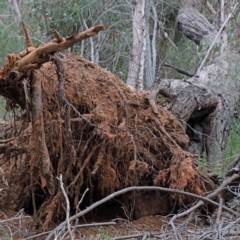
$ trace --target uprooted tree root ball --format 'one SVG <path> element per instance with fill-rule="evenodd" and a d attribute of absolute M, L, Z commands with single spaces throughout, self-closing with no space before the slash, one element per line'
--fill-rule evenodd
<path fill-rule="evenodd" d="M 1 196 L 1 206 L 8 206 L 10 200 L 12 208 L 19 209 L 23 208 L 41 219 L 42 228 L 47 229 L 51 222 L 65 214 L 64 206 L 65 202 L 56 177 L 62 174 L 64 185 L 70 201 L 72 210 L 76 208 L 86 188 L 90 188 L 77 211 L 117 190 L 130 186 L 147 186 L 156 185 L 201 194 L 204 186 L 193 163 L 193 158 L 191 154 L 183 150 L 188 145 L 188 139 L 182 126 L 170 112 L 161 107 L 157 107 L 158 114 L 154 113 L 148 99 L 149 92 L 135 90 L 120 81 L 118 77 L 79 56 L 71 55 L 63 59 L 55 58 L 53 62 L 49 62 L 23 79 L 17 80 L 26 85 L 25 95 L 19 97 L 20 101 L 26 100 L 26 107 L 23 114 L 14 122 L 5 124 L 2 139 L 9 139 L 0 148 L 2 154 L 1 165 L 5 172 L 5 178 L 10 179 Z M 132 193 L 117 200 L 129 207 L 129 212 L 136 212 L 132 217 L 139 217 L 143 215 L 153 213 L 146 207 L 151 203 L 151 209 L 155 208 L 155 214 L 167 214 L 183 204 L 193 203 L 194 199 L 174 194 L 149 193 L 137 195 Z M 42 114 L 32 127 L 31 121 L 35 105 L 31 101 L 35 86 L 40 83 L 42 87 Z M 41 116 L 43 120 L 43 128 L 40 132 L 36 128 L 41 128 Z M 133 195 L 138 199 L 134 203 L 130 202 Z M 42 139 L 45 139 L 46 148 L 42 148 Z M 34 129 L 41 134 L 33 134 Z M 38 159 L 47 159 L 43 163 Z M 50 159 L 50 166 L 47 160 Z"/>

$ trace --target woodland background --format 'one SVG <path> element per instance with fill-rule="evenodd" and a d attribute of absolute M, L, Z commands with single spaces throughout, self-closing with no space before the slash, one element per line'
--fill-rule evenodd
<path fill-rule="evenodd" d="M 29 206 L 28 211 L 41 219 L 45 218 L 44 231 L 60 216 L 64 218 L 64 211 L 62 193 L 55 178 L 67 166 L 63 183 L 67 186 L 69 199 L 76 205 L 88 184 L 92 187 L 91 195 L 84 204 L 97 200 L 119 189 L 136 185 L 144 186 L 144 182 L 163 187 L 177 189 L 198 194 L 214 189 L 232 174 L 228 167 L 235 158 L 235 165 L 233 172 L 239 172 L 239 131 L 240 125 L 239 108 L 239 60 L 240 26 L 238 1 L 197 0 L 167 1 L 162 0 L 136 1 L 125 0 L 59 1 L 24 1 L 11 0 L 0 2 L 0 68 L 9 69 L 9 75 L 2 71 L 2 95 L 7 98 L 1 100 L 1 111 L 2 125 L 13 119 L 15 132 L 6 126 L 2 136 L 8 136 L 7 143 L 3 137 L 2 153 L 13 153 L 10 157 L 17 160 L 23 158 L 27 164 L 23 166 L 31 173 L 22 183 L 19 208 Z M 55 59 L 56 69 L 49 63 L 42 67 L 38 74 L 31 75 L 32 69 L 21 70 L 18 64 L 5 64 L 9 53 L 18 53 L 25 49 L 25 36 L 21 26 L 23 20 L 35 47 L 53 40 L 51 29 L 55 29 L 68 40 L 74 38 L 76 34 L 99 24 L 104 24 L 107 28 L 94 36 L 59 53 L 58 57 L 63 58 L 62 63 Z M 34 108 L 34 84 L 43 81 L 37 87 L 43 95 L 43 108 L 39 107 L 42 124 L 40 130 L 36 127 L 39 122 L 26 115 Z M 65 87 L 66 99 L 62 96 L 59 106 L 55 99 L 57 86 L 56 73 L 60 76 L 65 70 L 67 83 Z M 47 147 L 49 152 L 49 163 L 57 168 L 41 169 Z M 34 145 L 45 140 L 45 131 L 47 144 L 45 149 L 39 148 L 43 155 L 36 153 Z M 79 70 L 88 80 L 85 85 L 76 78 Z M 68 151 L 66 146 L 71 146 L 73 162 L 68 161 Z M 173 195 L 178 207 L 182 204 L 182 198 Z M 19 144 L 21 137 L 25 140 L 23 154 Z M 110 71 L 133 88 L 119 82 L 117 78 L 109 73 Z M 11 78 L 19 71 L 21 81 Z M 69 55 L 70 51 L 90 61 Z M 2 159 L 5 164 L 10 158 L 5 154 Z M 14 61 L 24 58 L 25 54 L 20 54 Z M 103 104 L 96 98 L 104 95 Z M 28 143 L 33 140 L 34 144 L 28 150 Z M 91 88 L 97 93 L 91 98 Z M 165 199 L 169 212 L 172 206 L 167 205 L 169 201 Z M 48 76 L 53 76 L 53 82 L 49 81 Z M 238 179 L 239 175 L 233 175 L 233 180 Z M 186 197 L 186 204 L 193 203 Z M 20 96 L 12 94 L 8 87 Z M 138 132 L 138 126 L 146 130 Z M 25 192 L 33 194 L 25 198 Z M 28 113 L 24 115 L 19 106 Z M 84 92 L 74 92 L 79 88 Z M 108 123 L 113 115 L 113 123 Z M 146 208 L 149 203 L 143 200 Z M 219 33 L 219 39 L 213 39 Z M 128 116 L 130 107 L 132 116 Z M 28 103 L 28 96 L 33 99 Z M 133 143 L 129 148 L 129 140 Z M 56 42 L 61 43 L 61 37 Z M 19 135 L 15 134 L 20 128 Z M 64 136 L 69 142 L 65 143 Z M 153 96 L 157 98 L 151 102 Z M 72 142 L 69 136 L 74 137 Z M 92 178 L 97 187 L 92 182 Z"/>
<path fill-rule="evenodd" d="M 97 64 L 115 74 L 126 83 L 129 76 L 129 65 L 131 58 L 131 53 L 133 46 L 133 27 L 132 23 L 134 16 L 134 1 L 122 0 L 91 0 L 61 1 L 55 0 L 47 1 L 9 0 L 0 2 L 0 53 L 0 67 L 2 67 L 8 53 L 16 53 L 21 51 L 25 46 L 25 38 L 23 30 L 20 26 L 22 20 L 27 24 L 32 40 L 35 46 L 49 41 L 52 37 L 51 28 L 57 29 L 62 36 L 68 36 L 75 32 L 80 32 L 99 23 L 103 23 L 107 26 L 106 30 L 97 35 L 97 37 L 83 41 L 79 44 L 73 46 L 69 51 L 73 52 Z M 221 5 L 223 1 L 214 0 L 208 1 L 205 5 L 200 1 L 187 1 L 175 0 L 169 1 L 151 0 L 146 2 L 146 7 L 144 10 L 144 24 L 146 28 L 145 36 L 146 40 L 144 62 L 142 66 L 144 72 L 142 78 L 142 84 L 140 88 L 148 89 L 157 78 L 170 79 L 186 79 L 189 77 L 163 65 L 168 64 L 183 69 L 189 73 L 194 74 L 200 65 L 211 42 L 207 42 L 202 43 L 198 46 L 181 32 L 176 25 L 176 18 L 179 10 L 183 4 L 191 4 L 195 2 L 202 7 L 201 11 L 208 21 L 215 26 L 221 27 Z M 226 163 L 230 163 L 238 153 L 238 141 L 240 137 L 238 135 L 239 122 L 237 109 L 228 144 L 223 154 L 224 159 L 219 162 L 220 167 Z M 239 49 L 238 27 L 239 23 L 238 13 L 238 9 L 225 28 L 225 32 L 227 36 L 227 45 L 237 53 Z M 217 45 L 213 52 L 207 60 L 207 64 L 214 63 L 215 59 L 221 55 L 221 49 Z M 9 119 L 13 117 L 13 112 L 5 112 L 5 100 L 1 97 L 1 117 Z M 224 3 L 228 13 L 236 2 L 232 0 Z M 203 165 L 207 165 L 204 155 L 201 158 Z M 66 55 L 67 51 L 61 54 Z"/>

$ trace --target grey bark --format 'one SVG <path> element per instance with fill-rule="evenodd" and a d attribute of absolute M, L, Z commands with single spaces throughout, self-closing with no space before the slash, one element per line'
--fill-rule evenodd
<path fill-rule="evenodd" d="M 213 171 L 217 163 L 222 160 L 222 151 L 226 145 L 231 127 L 231 122 L 234 115 L 234 111 L 240 96 L 239 91 L 240 85 L 237 80 L 240 73 L 238 69 L 239 55 L 232 52 L 228 52 L 225 57 L 215 57 L 214 63 L 199 69 L 196 76 L 184 81 L 173 79 L 172 80 L 166 79 L 161 81 L 158 87 L 159 93 L 156 99 L 160 104 L 168 108 L 183 124 L 190 139 L 190 143 L 188 147 L 189 151 L 200 156 L 205 152 L 210 167 Z M 185 4 L 179 12 L 177 19 L 178 26 L 186 36 L 197 44 L 199 44 L 207 38 L 211 40 L 217 36 L 215 29 L 199 11 L 191 6 Z"/>
<path fill-rule="evenodd" d="M 146 29 L 146 20 L 147 22 L 146 16 L 146 12 L 149 12 L 149 5 L 145 5 L 145 1 L 142 6 L 141 12 L 143 13 L 143 17 L 144 17 L 142 26 L 143 34 L 143 42 L 142 49 L 140 57 L 139 75 L 138 77 L 137 86 L 138 90 L 143 90 L 144 88 L 144 74 L 145 66 L 146 42 L 146 34 L 147 36 Z"/>
<path fill-rule="evenodd" d="M 189 6 L 184 6 L 179 12 L 177 18 L 177 26 L 179 30 L 183 32 L 183 34 L 187 36 L 187 37 L 198 45 L 199 45 L 205 36 L 209 36 L 211 42 L 211 38 L 212 40 L 216 34 L 216 30 L 214 26 L 210 24 L 206 18 L 198 11 L 194 8 Z"/>
<path fill-rule="evenodd" d="M 10 8 L 11 8 L 12 13 L 16 16 L 17 20 L 17 22 L 20 22 L 22 17 L 21 14 L 20 8 L 19 6 L 19 2 L 16 0 L 8 0 Z"/>
<path fill-rule="evenodd" d="M 146 24 L 146 84 L 147 88 L 151 87 L 155 79 L 156 71 L 156 58 L 157 60 L 156 45 L 157 28 L 158 18 L 156 8 L 153 0 L 146 2 L 146 8 L 145 12 L 146 16 L 145 20 Z M 154 23 L 153 26 L 152 36 L 150 40 L 150 37 L 149 26 L 150 10 L 152 10 L 152 19 Z"/>
<path fill-rule="evenodd" d="M 152 49 L 152 71 L 153 81 L 155 80 L 156 74 L 156 70 L 157 56 L 156 45 L 157 29 L 158 17 L 157 13 L 156 8 L 153 1 L 151 3 L 151 7 L 153 12 L 153 16 L 154 24 L 153 28 L 152 45 L 151 43 Z"/>
<path fill-rule="evenodd" d="M 151 11 L 146 11 L 146 19 L 145 17 L 146 25 L 146 85 L 148 88 L 153 84 L 154 80 L 153 76 L 152 61 L 151 45 L 149 29 L 149 18 L 150 12 Z M 146 1 L 146 9 L 148 9 L 150 10 L 150 5 L 149 1 Z"/>
<path fill-rule="evenodd" d="M 168 108 L 183 124 L 190 139 L 190 143 L 188 149 L 191 152 L 200 156 L 204 151 L 206 154 L 208 159 L 209 167 L 213 169 L 222 158 L 222 151 L 226 145 L 231 127 L 231 121 L 234 114 L 235 107 L 239 98 L 239 84 L 237 80 L 240 73 L 237 66 L 239 59 L 239 55 L 231 55 L 231 59 L 219 60 L 214 64 L 209 65 L 199 72 L 199 77 L 193 77 L 185 81 L 174 79 L 167 79 L 161 81 L 159 89 L 158 103 Z M 163 91 L 168 92 L 168 96 L 163 99 Z"/>
<path fill-rule="evenodd" d="M 135 88 L 138 80 L 141 61 L 142 53 L 141 55 L 144 44 L 144 29 L 145 21 L 144 14 L 145 0 L 137 0 L 135 4 L 135 9 L 133 15 L 132 32 L 133 30 L 133 43 L 131 51 L 131 58 L 129 62 L 129 68 L 128 73 L 127 84 Z"/>

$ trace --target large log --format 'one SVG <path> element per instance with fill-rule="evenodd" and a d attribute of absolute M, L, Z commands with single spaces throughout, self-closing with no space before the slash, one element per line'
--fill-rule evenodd
<path fill-rule="evenodd" d="M 159 94 L 162 95 L 163 91 L 168 92 L 170 96 L 175 96 L 174 101 L 166 105 L 166 98 L 163 102 L 162 96 L 156 96 L 160 104 L 164 104 L 178 119 L 184 123 L 188 135 L 190 139 L 189 151 L 200 156 L 205 152 L 209 162 L 209 166 L 213 169 L 217 162 L 219 162 L 222 158 L 222 151 L 225 147 L 227 142 L 231 125 L 231 120 L 234 114 L 235 107 L 239 99 L 238 84 L 236 80 L 238 75 L 237 64 L 239 57 L 240 56 L 231 54 L 231 59 L 220 60 L 216 63 L 203 68 L 198 77 L 193 77 L 185 81 L 174 79 L 162 80 L 159 87 L 160 89 Z"/>
<path fill-rule="evenodd" d="M 215 56 L 214 64 L 210 64 L 204 68 L 197 72 L 197 76 L 192 77 L 186 81 L 176 80 L 162 80 L 159 85 L 159 95 L 167 92 L 172 98 L 172 100 L 167 100 L 168 104 L 164 103 L 173 114 L 181 121 L 185 124 L 186 131 L 190 139 L 189 151 L 200 156 L 203 155 L 207 157 L 209 163 L 209 167 L 213 170 L 216 165 L 222 160 L 222 151 L 226 145 L 231 127 L 231 121 L 234 114 L 235 107 L 239 99 L 239 95 L 237 79 L 238 75 L 237 65 L 239 61 L 239 56 L 232 51 L 228 50 L 229 52 L 222 58 Z M 201 13 L 191 4 L 195 1 L 187 0 L 179 12 L 177 18 L 177 23 L 180 30 L 189 38 L 198 45 L 206 39 L 211 42 L 215 38 L 214 43 L 218 44 L 220 40 L 215 37 L 217 33 L 215 29 Z M 228 16 L 227 22 L 231 15 Z M 169 98 L 166 94 L 165 97 Z"/>
<path fill-rule="evenodd" d="M 192 7 L 193 6 L 185 5 L 179 12 L 176 20 L 178 29 L 184 33 L 187 37 L 198 45 L 200 44 L 204 37 L 206 37 L 206 36 L 210 37 L 210 42 L 211 40 L 215 36 L 216 32 L 216 31 L 215 27 L 211 24 L 209 22 L 197 9 Z"/>

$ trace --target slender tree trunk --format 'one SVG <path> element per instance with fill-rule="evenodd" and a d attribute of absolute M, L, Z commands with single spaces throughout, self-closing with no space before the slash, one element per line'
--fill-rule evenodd
<path fill-rule="evenodd" d="M 145 68 L 146 46 L 146 21 L 148 21 L 148 19 L 146 19 L 146 15 L 144 14 L 148 11 L 149 13 L 149 5 L 147 10 L 147 5 L 144 4 L 144 6 L 142 6 L 142 11 L 144 15 L 144 22 L 142 26 L 143 30 L 143 45 L 141 54 L 140 59 L 140 67 L 138 80 L 137 89 L 139 90 L 143 90 L 144 88 L 144 72 Z"/>
<path fill-rule="evenodd" d="M 16 16 L 18 24 L 21 20 L 22 16 L 21 17 L 21 12 L 19 7 L 19 3 L 18 0 L 8 0 L 10 8 L 11 8 L 12 13 Z"/>
<path fill-rule="evenodd" d="M 133 29 L 133 44 L 131 52 L 131 58 L 129 62 L 129 68 L 128 73 L 127 84 L 135 88 L 137 84 L 139 76 L 140 66 L 143 61 L 141 58 L 145 57 L 142 53 L 142 52 L 144 45 L 144 29 L 145 21 L 144 12 L 145 4 L 145 0 L 137 0 L 136 3 L 133 16 L 132 31 Z"/>
<path fill-rule="evenodd" d="M 151 43 L 152 49 L 152 71 L 153 81 L 151 85 L 152 85 L 155 80 L 156 74 L 156 66 L 157 58 L 156 41 L 157 32 L 158 18 L 156 8 L 153 1 L 151 1 L 151 6 L 153 13 L 154 24 L 152 40 L 152 45 Z"/>
<path fill-rule="evenodd" d="M 145 13 L 146 15 L 145 19 L 146 37 L 146 85 L 148 88 L 151 87 L 152 84 L 154 80 L 153 76 L 152 61 L 151 44 L 149 29 L 149 25 L 150 11 L 150 5 L 149 1 L 146 1 L 146 9 Z"/>

